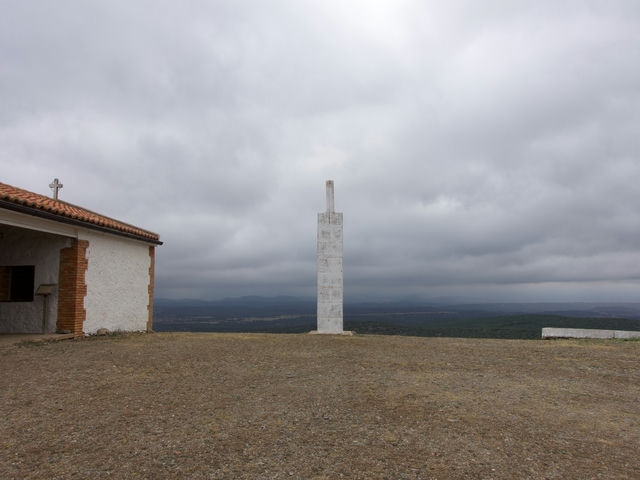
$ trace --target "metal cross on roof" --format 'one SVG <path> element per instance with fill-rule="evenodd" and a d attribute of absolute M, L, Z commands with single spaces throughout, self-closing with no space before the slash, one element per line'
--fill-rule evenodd
<path fill-rule="evenodd" d="M 49 184 L 49 186 L 53 191 L 54 193 L 53 198 L 58 201 L 58 193 L 59 189 L 63 188 L 63 184 L 59 183 L 59 179 L 55 178 L 53 182 L 54 183 Z"/>

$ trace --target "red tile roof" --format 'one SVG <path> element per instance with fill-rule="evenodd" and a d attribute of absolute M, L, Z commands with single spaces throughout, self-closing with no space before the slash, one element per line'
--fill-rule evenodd
<path fill-rule="evenodd" d="M 157 244 L 161 244 L 158 234 L 125 223 L 68 203 L 5 184 L 0 183 L 0 207 L 54 220 L 86 227 L 151 242 Z"/>

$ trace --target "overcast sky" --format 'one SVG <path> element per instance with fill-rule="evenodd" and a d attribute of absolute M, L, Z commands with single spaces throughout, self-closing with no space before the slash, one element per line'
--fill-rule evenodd
<path fill-rule="evenodd" d="M 159 233 L 165 244 L 157 249 L 156 298 L 215 298 L 245 295 L 316 295 L 316 214 L 325 210 L 325 180 L 334 179 L 336 211 L 344 212 L 345 300 L 413 295 L 429 298 L 452 295 L 482 300 L 640 300 L 640 1 L 580 1 L 270 0 L 108 0 L 0 0 L 0 181 L 46 195 L 55 176 L 64 184 L 59 198 Z"/>

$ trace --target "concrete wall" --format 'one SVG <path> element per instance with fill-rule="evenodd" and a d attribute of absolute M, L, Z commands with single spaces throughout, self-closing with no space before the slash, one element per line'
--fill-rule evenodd
<path fill-rule="evenodd" d="M 145 243 L 109 235 L 87 231 L 80 234 L 80 239 L 90 241 L 87 251 L 88 267 L 85 277 L 87 292 L 85 299 L 86 318 L 83 329 L 85 334 L 95 334 L 99 328 L 106 328 L 112 331 L 146 331 L 149 317 L 149 292 L 151 259 L 149 255 L 149 246 Z"/>
<path fill-rule="evenodd" d="M 34 290 L 41 284 L 58 284 L 60 250 L 70 245 L 71 239 L 63 236 L 20 228 L 7 225 L 0 225 L 0 266 L 35 265 Z M 40 333 L 42 329 L 44 299 L 40 296 L 34 296 L 34 300 L 30 302 L 0 302 L 0 333 Z M 58 293 L 56 287 L 52 294 L 47 298 L 46 327 L 46 332 L 55 332 L 56 328 Z"/>
<path fill-rule="evenodd" d="M 317 286 L 317 333 L 343 333 L 343 213 L 328 212 L 318 214 L 318 244 L 317 263 L 318 267 Z"/>
<path fill-rule="evenodd" d="M 640 331 L 627 331 L 613 330 L 591 329 L 556 328 L 554 327 L 546 327 L 542 329 L 542 338 L 582 338 L 605 339 L 617 339 L 640 338 Z"/>

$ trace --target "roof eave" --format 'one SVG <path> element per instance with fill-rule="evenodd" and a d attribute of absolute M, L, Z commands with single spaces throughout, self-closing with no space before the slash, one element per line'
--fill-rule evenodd
<path fill-rule="evenodd" d="M 85 228 L 128 238 L 156 245 L 161 245 L 164 243 L 158 239 L 151 236 L 144 236 L 118 230 L 71 218 L 36 208 L 31 207 L 0 199 L 0 208 L 2 208 L 13 211 L 66 224 Z"/>

